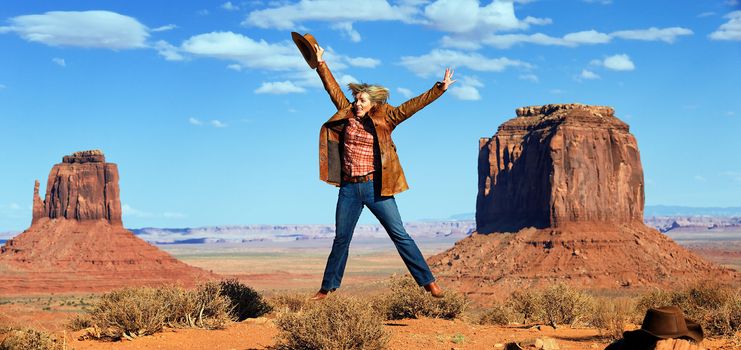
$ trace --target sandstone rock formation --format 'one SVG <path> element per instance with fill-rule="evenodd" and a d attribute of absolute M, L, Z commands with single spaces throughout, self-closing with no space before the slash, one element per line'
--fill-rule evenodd
<path fill-rule="evenodd" d="M 539 228 L 556 227 L 564 223 L 587 222 L 619 223 L 643 220 L 644 191 L 642 169 L 636 140 L 629 132 L 629 126 L 613 116 L 613 108 L 568 104 L 518 108 L 516 117 L 501 125 L 494 137 L 480 139 L 479 166 L 479 190 L 476 215 L 478 232 L 515 232 L 522 228 L 532 226 Z"/>
<path fill-rule="evenodd" d="M 627 125 L 615 117 L 612 108 L 577 104 L 559 104 L 518 108 L 517 117 L 502 124 L 492 138 L 481 138 L 479 156 L 479 191 L 477 199 L 477 233 L 460 241 L 451 249 L 429 259 L 430 265 L 440 278 L 468 293 L 484 295 L 535 285 L 563 281 L 583 287 L 611 289 L 621 287 L 667 286 L 708 279 L 727 281 L 739 278 L 732 270 L 720 268 L 692 254 L 643 222 L 644 191 L 643 174 L 637 144 Z"/>
<path fill-rule="evenodd" d="M 32 224 L 30 228 L 8 241 L 0 250 L 0 295 L 57 292 L 97 292 L 125 286 L 176 283 L 188 286 L 216 277 L 210 273 L 188 265 L 140 239 L 122 226 L 117 165 L 105 162 L 104 154 L 98 150 L 79 152 L 64 157 L 62 163 L 55 165 L 50 172 L 44 202 L 39 198 L 39 182 L 35 181 Z"/>
<path fill-rule="evenodd" d="M 38 183 L 35 187 L 34 194 L 34 214 L 32 224 L 43 218 L 63 218 L 81 221 L 103 219 L 114 225 L 122 225 L 120 199 L 118 183 L 119 178 L 117 164 L 105 163 L 105 156 L 98 150 L 74 152 L 71 156 L 64 156 L 62 163 L 54 165 L 48 177 L 45 200 L 41 202 L 38 196 Z M 36 209 L 39 203 L 43 203 L 43 209 Z"/>

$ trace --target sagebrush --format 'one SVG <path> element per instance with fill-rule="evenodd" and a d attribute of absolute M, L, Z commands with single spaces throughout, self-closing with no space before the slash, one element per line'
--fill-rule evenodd
<path fill-rule="evenodd" d="M 275 322 L 279 330 L 279 339 L 277 348 L 282 349 L 311 350 L 342 350 L 365 349 L 372 350 L 385 348 L 390 335 L 383 329 L 383 317 L 368 302 L 352 297 L 345 297 L 337 295 L 330 295 L 327 299 L 301 312 L 293 313 L 282 313 Z"/>
<path fill-rule="evenodd" d="M 741 331 L 741 288 L 726 286 L 711 283 L 704 283 L 674 291 L 667 291 L 657 290 L 647 293 L 641 297 L 636 308 L 636 314 L 640 315 L 639 324 L 648 308 L 656 308 L 673 305 L 677 306 L 681 309 L 686 317 L 696 322 L 700 323 L 706 335 L 717 336 L 733 336 L 736 332 Z"/>
<path fill-rule="evenodd" d="M 407 318 L 429 317 L 433 318 L 454 319 L 462 315 L 468 303 L 461 294 L 448 290 L 445 293 L 443 298 L 433 298 L 409 276 L 392 276 L 389 282 L 389 286 L 390 292 L 376 299 L 375 302 L 376 308 L 382 312 L 388 320 L 395 320 Z"/>
<path fill-rule="evenodd" d="M 0 350 L 64 350 L 66 347 L 63 339 L 61 340 L 46 332 L 28 328 L 24 328 L 20 329 L 16 329 L 8 330 L 5 339 L 0 344 Z"/>

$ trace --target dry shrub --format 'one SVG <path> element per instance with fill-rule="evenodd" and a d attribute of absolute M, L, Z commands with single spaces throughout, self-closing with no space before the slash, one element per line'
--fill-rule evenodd
<path fill-rule="evenodd" d="M 512 313 L 510 309 L 504 305 L 496 304 L 484 312 L 478 322 L 483 325 L 507 325 L 512 317 L 511 315 Z"/>
<path fill-rule="evenodd" d="M 289 292 L 291 293 L 280 293 L 268 298 L 268 302 L 271 308 L 280 312 L 299 312 L 305 309 L 307 305 L 308 297 L 304 294 Z"/>
<path fill-rule="evenodd" d="M 40 331 L 29 328 L 22 328 L 24 329 L 10 330 L 4 340 L 0 344 L 0 350 L 62 350 L 66 348 L 65 344 L 47 332 Z"/>
<path fill-rule="evenodd" d="M 243 284 L 236 279 L 229 279 L 220 282 L 220 294 L 228 298 L 232 307 L 231 312 L 233 317 L 240 321 L 261 316 L 271 311 L 272 307 L 263 299 L 262 295 L 253 289 Z"/>
<path fill-rule="evenodd" d="M 168 325 L 175 327 L 185 327 L 211 329 L 223 329 L 227 323 L 233 319 L 230 313 L 232 306 L 231 301 L 226 297 L 221 294 L 221 289 L 219 284 L 215 282 L 208 282 L 193 290 L 185 290 L 181 288 L 168 288 L 164 291 L 170 294 L 162 301 L 167 305 L 168 313 L 166 321 Z"/>
<path fill-rule="evenodd" d="M 642 296 L 636 309 L 642 318 L 648 308 L 655 308 L 672 305 L 678 306 L 687 318 L 700 323 L 706 335 L 713 336 L 733 336 L 736 332 L 741 331 L 741 290 L 737 287 L 731 287 L 708 283 L 706 283 L 675 291 L 655 291 Z"/>
<path fill-rule="evenodd" d="M 603 298 L 598 301 L 590 323 L 599 330 L 600 334 L 611 339 L 618 339 L 622 338 L 625 327 L 632 319 L 634 307 L 630 300 L 621 298 L 617 299 Z"/>
<path fill-rule="evenodd" d="M 135 288 L 126 288 L 110 292 L 103 295 L 92 308 L 91 313 L 92 323 L 102 330 L 94 336 L 115 339 L 126 338 L 130 339 L 140 336 L 152 334 L 161 330 L 168 316 L 167 305 L 164 301 L 163 292 L 158 289 L 147 287 L 139 287 Z"/>
<path fill-rule="evenodd" d="M 231 305 L 229 300 L 220 294 L 219 283 L 209 282 L 193 290 L 186 290 L 182 288 L 170 286 L 157 288 L 145 287 L 125 288 L 104 294 L 94 305 L 90 313 L 90 322 L 92 328 L 87 335 L 96 338 L 119 339 L 124 338 L 131 339 L 141 336 L 153 334 L 162 330 L 165 325 L 172 327 L 193 327 L 211 329 L 223 328 L 231 319 L 229 312 Z"/>
<path fill-rule="evenodd" d="M 414 280 L 409 276 L 395 276 L 391 277 L 389 284 L 390 293 L 383 295 L 375 301 L 376 308 L 386 315 L 386 319 L 393 320 L 408 318 L 429 317 L 433 318 L 454 319 L 460 316 L 465 309 L 468 303 L 462 295 L 449 290 L 445 292 L 444 297 L 436 299 L 427 294 L 422 287 L 418 286 Z"/>
<path fill-rule="evenodd" d="M 368 303 L 357 298 L 332 295 L 316 306 L 299 313 L 283 313 L 275 320 L 279 331 L 278 349 L 322 350 L 383 349 L 388 341 L 389 335 L 383 328 L 381 315 Z"/>
<path fill-rule="evenodd" d="M 526 324 L 530 321 L 537 319 L 540 314 L 541 309 L 540 306 L 540 295 L 529 290 L 519 291 L 516 290 L 511 294 L 506 303 L 507 307 L 517 314 L 523 319 L 523 323 Z"/>
<path fill-rule="evenodd" d="M 547 287 L 543 292 L 540 299 L 544 317 L 544 321 L 554 328 L 559 324 L 573 325 L 592 314 L 594 307 L 594 298 L 587 294 L 581 292 L 570 287 L 562 283 Z"/>
<path fill-rule="evenodd" d="M 93 327 L 93 323 L 90 314 L 86 313 L 82 314 L 78 314 L 72 317 L 69 321 L 67 325 L 68 328 L 74 331 L 77 331 L 88 328 Z"/>

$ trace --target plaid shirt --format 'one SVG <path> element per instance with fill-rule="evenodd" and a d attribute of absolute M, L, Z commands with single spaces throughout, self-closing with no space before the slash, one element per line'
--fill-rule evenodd
<path fill-rule="evenodd" d="M 370 118 L 364 118 L 362 121 L 355 117 L 348 118 L 348 123 L 344 129 L 343 157 L 342 168 L 342 172 L 350 176 L 360 176 L 368 174 L 375 170 L 375 153 L 374 146 L 375 136 L 373 132 L 373 127 Z"/>

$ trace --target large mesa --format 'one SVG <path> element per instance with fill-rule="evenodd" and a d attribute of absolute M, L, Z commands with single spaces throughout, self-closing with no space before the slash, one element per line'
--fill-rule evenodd
<path fill-rule="evenodd" d="M 476 210 L 477 232 L 459 242 L 452 248 L 429 259 L 431 267 L 442 280 L 473 296 L 503 293 L 511 289 L 556 282 L 566 282 L 584 288 L 607 289 L 678 285 L 705 280 L 726 281 L 738 280 L 738 274 L 710 263 L 689 252 L 664 235 L 643 223 L 644 195 L 643 173 L 637 143 L 627 124 L 618 119 L 610 107 L 575 104 L 553 104 L 518 108 L 516 117 L 502 124 L 492 138 L 481 138 L 478 162 L 479 187 Z"/>
<path fill-rule="evenodd" d="M 0 249 L 0 293 L 4 295 L 16 294 L 60 292 L 97 292 L 128 286 L 170 284 L 174 283 L 191 286 L 201 281 L 216 278 L 214 274 L 186 264 L 139 238 L 122 226 L 119 190 L 119 176 L 116 164 L 105 162 L 105 157 L 100 150 L 77 152 L 63 158 L 62 163 L 54 165 L 50 172 L 43 202 L 39 195 L 39 181 L 34 182 L 33 215 L 31 227 L 5 243 Z"/>

